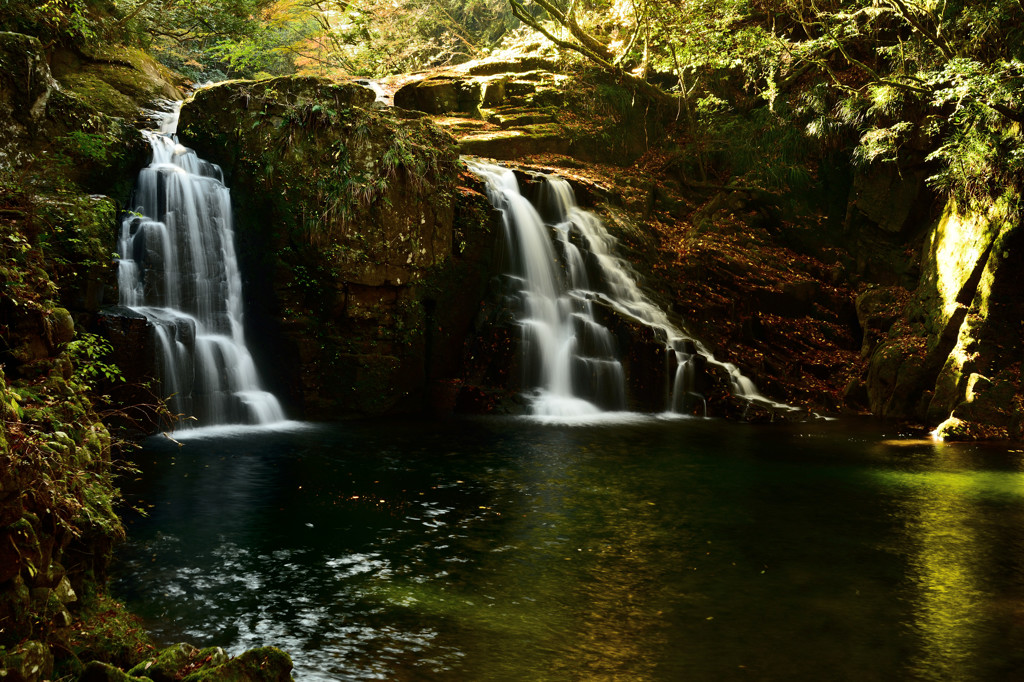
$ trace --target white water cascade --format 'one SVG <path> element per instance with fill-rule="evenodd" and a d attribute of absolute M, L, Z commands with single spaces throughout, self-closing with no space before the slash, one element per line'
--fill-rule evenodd
<path fill-rule="evenodd" d="M 595 305 L 605 305 L 629 320 L 649 327 L 664 344 L 675 364 L 666 411 L 687 413 L 705 402 L 694 383 L 701 365 L 719 366 L 728 375 L 733 396 L 782 410 L 793 409 L 762 397 L 751 380 L 730 363 L 718 362 L 702 344 L 670 321 L 669 317 L 642 292 L 629 265 L 614 254 L 616 242 L 596 215 L 577 207 L 570 183 L 555 176 L 544 176 L 543 200 L 545 211 L 554 217 L 547 225 L 531 202 L 521 195 L 514 172 L 502 167 L 469 159 L 469 168 L 485 180 L 491 203 L 502 212 L 512 276 L 518 287 L 518 318 L 524 334 L 526 383 L 539 390 L 533 404 L 534 414 L 544 417 L 583 416 L 605 410 L 623 410 L 626 406 L 625 378 L 612 334 L 594 318 Z"/>
<path fill-rule="evenodd" d="M 243 336 L 241 282 L 234 245 L 230 196 L 219 167 L 197 157 L 193 151 L 176 142 L 177 108 L 162 118 L 159 130 L 145 132 L 152 146 L 153 162 L 138 175 L 131 212 L 124 218 L 120 229 L 118 277 L 120 303 L 146 316 L 153 326 L 158 354 L 157 364 L 164 395 L 169 396 L 172 412 L 194 418 L 197 426 L 229 424 L 272 424 L 285 418 L 276 396 L 262 389 L 254 362 Z"/>

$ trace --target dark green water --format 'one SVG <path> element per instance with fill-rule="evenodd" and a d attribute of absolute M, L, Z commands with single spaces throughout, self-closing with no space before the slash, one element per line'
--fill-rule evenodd
<path fill-rule="evenodd" d="M 130 543 L 120 552 L 115 588 L 163 640 L 222 645 L 232 651 L 268 643 L 288 649 L 295 660 L 297 680 L 1018 680 L 1024 678 L 1024 454 L 996 446 L 955 446 L 908 440 L 852 425 L 751 426 L 690 419 L 582 427 L 545 426 L 523 420 L 491 419 L 443 422 L 375 422 L 174 443 L 153 439 L 139 458 L 144 474 L 127 492 L 151 512 L 129 523 Z"/>

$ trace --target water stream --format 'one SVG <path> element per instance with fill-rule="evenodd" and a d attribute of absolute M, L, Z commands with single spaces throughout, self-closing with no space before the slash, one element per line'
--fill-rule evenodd
<path fill-rule="evenodd" d="M 700 341 L 672 322 L 667 314 L 642 291 L 629 264 L 616 255 L 616 241 L 596 215 L 578 207 L 570 183 L 556 176 L 544 176 L 539 209 L 522 195 L 513 170 L 469 159 L 469 168 L 485 179 L 492 204 L 502 212 L 519 322 L 522 326 L 526 386 L 537 389 L 532 406 L 535 415 L 542 417 L 585 417 L 604 410 L 624 410 L 626 405 L 625 377 L 614 337 L 595 314 L 598 307 L 606 307 L 628 320 L 651 329 L 674 359 L 665 411 L 688 412 L 704 399 L 695 383 L 696 374 L 710 364 L 728 375 L 732 394 L 747 401 L 758 402 L 786 412 L 792 408 L 761 396 L 754 383 L 732 364 L 718 361 Z"/>
<path fill-rule="evenodd" d="M 270 424 L 284 420 L 283 410 L 274 395 L 262 389 L 256 366 L 246 344 L 242 324 L 242 288 L 233 239 L 231 199 L 219 166 L 198 158 L 193 151 L 179 144 L 174 136 L 178 108 L 161 118 L 160 130 L 145 132 L 154 153 L 151 164 L 139 173 L 133 199 L 133 211 L 124 218 L 120 231 L 118 277 L 120 304 L 146 316 L 154 330 L 162 388 L 174 413 L 193 418 L 183 425 Z"/>

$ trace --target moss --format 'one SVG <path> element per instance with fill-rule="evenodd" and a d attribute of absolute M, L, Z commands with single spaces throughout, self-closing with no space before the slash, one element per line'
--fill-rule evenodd
<path fill-rule="evenodd" d="M 67 643 L 76 658 L 85 661 L 99 661 L 125 669 L 130 669 L 141 661 L 154 650 L 153 642 L 138 618 L 127 611 L 123 604 L 93 587 L 88 587 L 73 608 L 74 621 Z"/>
<path fill-rule="evenodd" d="M 199 652 L 198 648 L 186 643 L 179 643 L 162 649 L 155 654 L 140 662 L 129 670 L 129 675 L 150 677 L 155 682 L 172 682 L 182 678 L 182 672 L 194 666 Z"/>
<path fill-rule="evenodd" d="M 292 661 L 288 654 L 274 647 L 263 647 L 249 650 L 230 660 L 223 650 L 218 647 L 199 649 L 187 643 L 179 643 L 165 648 L 143 660 L 129 670 L 128 675 L 150 679 L 154 682 L 175 682 L 182 680 L 193 682 L 286 682 L 291 680 Z"/>
<path fill-rule="evenodd" d="M 131 121 L 139 117 L 142 108 L 150 106 L 157 99 L 181 100 L 180 83 L 181 79 L 138 48 L 115 45 L 97 45 L 83 51 L 84 57 L 80 58 L 74 55 L 62 54 L 55 65 L 54 74 L 65 88 L 80 98 L 91 107 L 108 115 L 121 117 Z"/>
<path fill-rule="evenodd" d="M 152 682 L 150 678 L 146 677 L 137 677 L 129 675 L 122 670 L 109 664 L 97 661 L 91 661 L 86 665 L 78 678 L 78 682 Z"/>
<path fill-rule="evenodd" d="M 112 115 L 131 119 L 139 115 L 138 106 L 127 96 L 94 73 L 76 73 L 65 76 L 61 82 L 67 89 L 98 110 L 106 112 Z"/>
<path fill-rule="evenodd" d="M 16 680 L 46 680 L 52 676 L 53 666 L 53 656 L 48 647 L 40 641 L 29 640 L 9 649 L 0 647 L 0 669 L 4 676 Z"/>

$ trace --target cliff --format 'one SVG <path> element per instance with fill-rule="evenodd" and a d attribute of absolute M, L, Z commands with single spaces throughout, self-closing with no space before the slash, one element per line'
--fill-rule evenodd
<path fill-rule="evenodd" d="M 247 284 L 249 337 L 262 352 L 263 366 L 273 369 L 272 384 L 296 413 L 311 419 L 446 409 L 446 387 L 460 375 L 464 342 L 491 273 L 491 253 L 495 237 L 489 208 L 461 167 L 451 138 L 421 116 L 375 105 L 373 91 L 358 85 L 340 85 L 316 78 L 284 78 L 253 82 L 229 82 L 199 91 L 181 109 L 180 140 L 223 167 L 236 210 L 236 243 Z"/>

